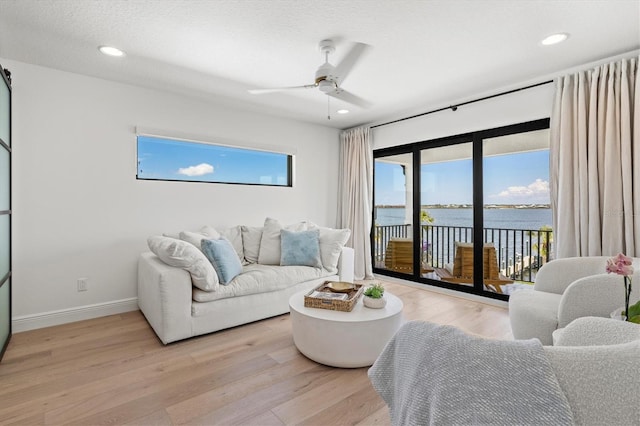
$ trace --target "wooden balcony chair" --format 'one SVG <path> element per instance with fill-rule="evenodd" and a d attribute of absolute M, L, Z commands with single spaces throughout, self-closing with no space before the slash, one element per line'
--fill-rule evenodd
<path fill-rule="evenodd" d="M 392 238 L 388 241 L 385 253 L 385 268 L 391 270 L 411 274 L 413 273 L 413 240 L 410 238 Z M 433 272 L 433 270 L 424 264 L 421 269 L 421 273 Z"/>
<path fill-rule="evenodd" d="M 436 268 L 436 272 L 441 280 L 453 283 L 473 285 L 473 244 L 469 243 L 455 242 L 455 256 L 452 271 L 450 271 L 445 268 Z M 502 294 L 501 285 L 510 284 L 514 282 L 501 274 L 499 270 L 495 248 L 492 243 L 486 243 L 483 248 L 483 284 L 488 288 L 498 293 Z"/>

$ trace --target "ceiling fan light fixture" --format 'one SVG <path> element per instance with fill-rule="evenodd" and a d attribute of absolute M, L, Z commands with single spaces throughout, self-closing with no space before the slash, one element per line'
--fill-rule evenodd
<path fill-rule="evenodd" d="M 126 54 L 121 50 L 117 48 L 110 46 L 102 45 L 104 46 L 99 46 L 98 50 L 102 53 L 108 56 L 118 57 L 122 57 Z"/>
<path fill-rule="evenodd" d="M 336 87 L 335 83 L 331 81 L 325 80 L 323 80 L 318 83 L 318 87 L 321 92 L 326 93 L 332 92 Z"/>
<path fill-rule="evenodd" d="M 557 33 L 548 36 L 541 41 L 541 44 L 546 46 L 560 43 L 568 39 L 569 35 L 568 33 Z"/>

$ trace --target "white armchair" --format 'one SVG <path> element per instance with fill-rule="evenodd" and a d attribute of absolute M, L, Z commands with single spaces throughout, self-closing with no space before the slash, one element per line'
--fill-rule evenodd
<path fill-rule="evenodd" d="M 636 392 L 640 384 L 640 378 L 636 373 L 640 368 L 640 326 L 632 323 L 596 317 L 582 317 L 574 321 L 565 328 L 556 332 L 554 346 L 545 346 L 544 350 L 562 390 L 571 406 L 574 424 L 579 425 L 640 425 L 640 393 Z"/>
<path fill-rule="evenodd" d="M 605 272 L 606 262 L 609 257 L 579 257 L 554 260 L 544 265 L 538 272 L 533 289 L 518 290 L 509 297 L 509 315 L 514 339 L 538 338 L 545 345 L 552 345 L 552 334 L 554 330 L 565 327 L 575 319 L 587 316 L 608 317 L 612 311 L 624 305 L 624 286 L 622 277 Z M 640 293 L 640 259 L 634 257 L 635 281 L 636 285 L 631 295 L 632 304 L 639 299 Z"/>
<path fill-rule="evenodd" d="M 454 424 L 515 424 L 640 425 L 640 375 L 640 325 L 598 317 L 582 317 L 556 333 L 557 346 L 543 346 L 536 340 L 502 341 L 471 336 L 453 327 L 417 321 L 407 322 L 389 342 L 368 373 L 373 386 L 387 404 L 393 425 Z"/>

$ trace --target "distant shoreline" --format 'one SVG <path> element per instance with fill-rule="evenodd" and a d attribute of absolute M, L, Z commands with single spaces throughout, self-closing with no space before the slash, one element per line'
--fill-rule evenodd
<path fill-rule="evenodd" d="M 550 209 L 550 204 L 485 204 L 483 209 Z M 420 209 L 471 209 L 473 206 L 469 204 L 435 204 L 431 205 L 422 205 Z M 374 208 L 381 208 L 385 209 L 390 208 L 405 208 L 405 205 L 378 205 Z"/>

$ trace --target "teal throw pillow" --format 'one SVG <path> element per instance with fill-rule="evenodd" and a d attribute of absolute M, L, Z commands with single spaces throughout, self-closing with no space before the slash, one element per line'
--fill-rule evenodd
<path fill-rule="evenodd" d="M 242 272 L 242 266 L 236 253 L 230 241 L 223 237 L 219 239 L 201 239 L 201 245 L 202 251 L 213 266 L 219 278 L 221 284 L 226 285 Z"/>
<path fill-rule="evenodd" d="M 290 266 L 295 265 L 321 268 L 322 264 L 320 254 L 319 233 L 319 229 L 297 232 L 282 229 L 281 234 L 281 260 L 280 264 L 283 266 Z"/>

